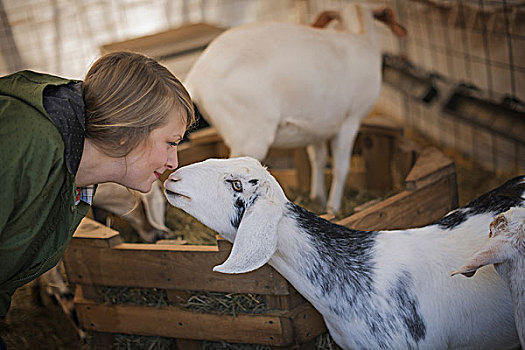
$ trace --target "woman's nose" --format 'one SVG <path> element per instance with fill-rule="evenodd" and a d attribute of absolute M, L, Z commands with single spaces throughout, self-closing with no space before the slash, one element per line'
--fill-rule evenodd
<path fill-rule="evenodd" d="M 166 163 L 166 167 L 171 170 L 173 170 L 177 168 L 178 164 L 178 160 L 177 151 L 175 150 L 168 154 L 168 158 Z"/>

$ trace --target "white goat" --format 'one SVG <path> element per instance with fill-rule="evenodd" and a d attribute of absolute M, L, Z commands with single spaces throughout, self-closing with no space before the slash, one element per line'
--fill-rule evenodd
<path fill-rule="evenodd" d="M 198 59 L 188 74 L 184 83 L 200 112 L 217 130 L 231 150 L 231 156 L 250 156 L 262 161 L 271 146 L 286 148 L 307 146 L 312 170 L 311 197 L 327 207 L 328 212 L 335 212 L 339 210 L 349 165 L 350 153 L 361 121 L 373 107 L 379 95 L 381 83 L 381 57 L 372 17 L 370 11 L 365 11 L 365 34 L 357 35 L 346 31 L 335 31 L 316 28 L 310 26 L 280 23 L 265 23 L 240 26 L 226 31 L 214 40 Z M 326 140 L 330 140 L 333 159 L 333 179 L 327 204 L 324 186 L 324 172 L 328 156 Z M 375 14 L 377 18 L 397 29 L 392 12 L 387 12 L 390 16 Z M 351 8 L 344 12 L 341 21 L 344 26 Z"/>
<path fill-rule="evenodd" d="M 511 208 L 511 209 L 497 216 L 491 224 L 490 229 L 489 239 L 483 248 L 476 253 L 472 258 L 456 271 L 451 274 L 454 275 L 460 273 L 468 277 L 473 276 L 478 269 L 486 265 L 494 264 L 495 269 L 506 282 L 510 290 L 514 305 L 514 312 L 517 330 L 520 338 L 521 345 L 525 350 L 525 239 L 525 208 Z"/>
<path fill-rule="evenodd" d="M 449 214 L 435 224 L 416 229 L 372 232 L 357 231 L 329 222 L 288 201 L 276 180 L 254 159 L 246 157 L 220 160 L 213 159 L 183 167 L 172 174 L 165 183 L 165 192 L 169 203 L 182 209 L 233 242 L 231 254 L 223 264 L 215 267 L 214 271 L 229 273 L 244 273 L 258 268 L 267 262 L 286 278 L 322 315 L 333 339 L 344 349 L 507 349 L 520 345 L 514 322 L 512 300 L 507 288 L 493 268 L 482 269 L 475 280 L 449 278 L 449 272 L 483 245 L 485 232 L 494 215 L 510 207 L 524 205 L 525 177 L 512 180 L 468 205 Z"/>

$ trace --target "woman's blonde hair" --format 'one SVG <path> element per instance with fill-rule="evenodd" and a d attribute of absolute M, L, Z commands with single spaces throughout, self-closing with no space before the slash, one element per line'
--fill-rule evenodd
<path fill-rule="evenodd" d="M 169 115 L 178 110 L 186 125 L 187 130 L 195 121 L 195 115 L 193 105 L 189 94 L 179 80 L 166 68 L 153 59 L 140 54 L 128 52 L 114 52 L 101 57 L 92 65 L 83 82 L 83 94 L 86 111 L 86 138 L 91 139 L 98 148 L 106 154 L 113 157 L 123 157 L 145 140 L 151 131 L 167 123 Z"/>

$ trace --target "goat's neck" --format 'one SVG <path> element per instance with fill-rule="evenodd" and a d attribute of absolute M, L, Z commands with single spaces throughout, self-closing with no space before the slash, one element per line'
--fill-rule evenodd
<path fill-rule="evenodd" d="M 524 274 L 525 268 L 525 259 L 522 257 L 516 257 L 504 263 L 495 265 L 496 270 L 505 281 L 510 290 L 513 301 L 516 324 L 521 339 L 522 345 L 525 341 L 525 278 Z"/>
<path fill-rule="evenodd" d="M 376 236 L 372 233 L 354 231 L 327 221 L 289 202 L 285 215 L 279 225 L 279 239 L 276 252 L 269 262 L 277 270 L 304 296 L 318 308 L 323 307 L 334 308 L 334 300 L 351 305 L 359 295 L 368 293 L 371 286 L 371 250 Z"/>

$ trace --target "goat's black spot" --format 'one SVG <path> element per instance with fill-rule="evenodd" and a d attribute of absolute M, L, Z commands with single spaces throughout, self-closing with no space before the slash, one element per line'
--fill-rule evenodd
<path fill-rule="evenodd" d="M 417 298 L 413 292 L 413 285 L 412 276 L 406 270 L 398 277 L 396 285 L 389 291 L 395 303 L 395 312 L 397 315 L 403 322 L 412 338 L 416 343 L 425 337 L 426 333 L 426 326 L 419 312 L 419 303 Z"/>
<path fill-rule="evenodd" d="M 231 225 L 237 229 L 239 226 L 243 216 L 246 208 L 246 204 L 244 200 L 241 196 L 237 194 L 238 195 L 234 195 L 234 214 L 232 218 L 231 219 Z"/>
<path fill-rule="evenodd" d="M 367 328 L 368 343 L 357 348 L 391 349 L 394 342 L 398 342 L 402 339 L 407 343 L 402 346 L 407 349 L 416 349 L 419 341 L 426 337 L 426 326 L 419 309 L 419 302 L 413 290 L 413 280 L 409 272 L 402 272 L 393 276 L 391 287 L 386 294 L 380 293 L 375 289 L 375 265 L 373 252 L 380 233 L 353 230 L 327 221 L 292 203 L 288 203 L 286 214 L 296 220 L 299 230 L 308 237 L 315 252 L 304 252 L 300 258 L 301 271 L 318 291 L 317 298 L 338 301 L 327 306 L 331 312 L 350 322 L 354 319 L 359 319 Z"/>
<path fill-rule="evenodd" d="M 258 179 L 251 179 L 253 180 L 249 180 L 248 182 L 253 185 L 257 185 L 259 181 Z"/>
<path fill-rule="evenodd" d="M 249 198 L 247 206 L 249 207 L 253 205 L 257 200 L 259 198 L 259 194 L 257 193 L 255 193 Z"/>
<path fill-rule="evenodd" d="M 288 203 L 287 207 L 289 214 L 294 217 L 301 230 L 307 234 L 312 246 L 317 249 L 317 256 L 306 259 L 312 261 L 311 265 L 303 267 L 308 278 L 314 285 L 319 287 L 322 293 L 319 297 L 331 296 L 336 300 L 345 300 L 351 308 L 361 296 L 369 294 L 372 288 L 373 270 L 373 264 L 371 260 L 372 251 L 375 241 L 376 233 L 353 230 L 343 226 L 332 223 L 292 203 Z M 330 306 L 334 313 L 341 316 L 344 312 L 337 303 Z"/>
<path fill-rule="evenodd" d="M 481 196 L 446 216 L 436 222 L 441 229 L 451 229 L 466 221 L 468 217 L 475 215 L 489 213 L 496 215 L 506 211 L 514 206 L 520 206 L 524 201 L 523 196 L 525 192 L 525 176 L 518 176 L 506 182 L 499 187 Z"/>

